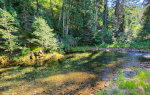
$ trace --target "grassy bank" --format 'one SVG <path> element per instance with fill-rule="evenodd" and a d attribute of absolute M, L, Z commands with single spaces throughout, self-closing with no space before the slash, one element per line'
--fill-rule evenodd
<path fill-rule="evenodd" d="M 86 51 L 91 49 L 89 48 L 125 48 L 138 49 L 150 49 L 150 42 L 133 42 L 129 43 L 120 43 L 108 44 L 104 44 L 93 46 L 87 46 L 75 47 L 71 49 L 74 51 Z"/>

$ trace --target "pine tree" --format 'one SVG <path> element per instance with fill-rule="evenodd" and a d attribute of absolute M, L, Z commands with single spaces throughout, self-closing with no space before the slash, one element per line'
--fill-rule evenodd
<path fill-rule="evenodd" d="M 53 29 L 50 28 L 47 23 L 42 17 L 37 17 L 39 18 L 35 18 L 35 20 L 33 24 L 32 23 L 33 30 L 33 34 L 35 37 L 31 39 L 31 41 L 32 43 L 37 45 L 38 46 L 44 47 L 42 48 L 47 51 L 48 50 L 56 50 L 57 48 L 58 47 L 56 38 L 53 36 L 55 36 L 53 32 L 52 34 Z"/>
<path fill-rule="evenodd" d="M 140 36 L 140 40 L 146 41 L 150 41 L 150 2 L 148 2 L 145 9 L 143 17 L 144 24 L 143 29 L 140 33 L 139 36 Z"/>
<path fill-rule="evenodd" d="M 0 43 L 1 47 L 0 48 L 5 49 L 3 50 L 10 52 L 8 53 L 12 53 L 17 47 L 17 35 L 16 37 L 14 31 L 15 33 L 18 29 L 17 26 L 19 25 L 17 21 L 16 23 L 16 19 L 8 12 L 6 10 L 0 9 L 0 31 L 1 39 L 0 37 L 1 41 Z"/>

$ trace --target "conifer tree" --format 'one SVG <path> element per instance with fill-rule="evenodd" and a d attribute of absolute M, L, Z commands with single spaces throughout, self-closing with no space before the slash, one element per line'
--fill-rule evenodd
<path fill-rule="evenodd" d="M 55 36 L 53 32 L 52 34 L 53 29 L 50 28 L 47 23 L 42 17 L 37 17 L 39 18 L 35 18 L 35 20 L 33 24 L 32 23 L 33 30 L 33 34 L 35 37 L 31 39 L 31 42 L 37 45 L 38 46 L 44 47 L 42 48 L 47 51 L 48 50 L 56 50 L 57 48 L 58 47 L 56 38 L 53 36 Z"/>
<path fill-rule="evenodd" d="M 1 34 L 0 40 L 1 38 L 0 44 L 1 44 L 0 48 L 4 49 L 4 50 L 9 52 L 12 53 L 17 47 L 17 37 L 14 32 L 16 32 L 18 30 L 17 26 L 19 25 L 17 21 L 16 23 L 16 19 L 8 12 L 6 10 L 0 9 L 0 36 Z"/>
<path fill-rule="evenodd" d="M 144 23 L 143 30 L 140 32 L 139 37 L 140 35 L 140 40 L 146 41 L 150 41 L 150 2 L 148 2 L 144 11 L 143 19 Z"/>

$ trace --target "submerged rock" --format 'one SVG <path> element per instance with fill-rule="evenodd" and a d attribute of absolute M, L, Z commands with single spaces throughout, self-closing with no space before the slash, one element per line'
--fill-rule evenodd
<path fill-rule="evenodd" d="M 148 55 L 144 55 L 139 58 L 140 61 L 143 62 L 149 62 L 150 60 L 150 54 L 146 54 Z"/>
<path fill-rule="evenodd" d="M 150 54 L 146 55 L 142 56 L 147 59 L 150 59 Z"/>
<path fill-rule="evenodd" d="M 150 68 L 150 62 L 142 62 L 141 61 L 140 66 L 146 68 Z"/>
<path fill-rule="evenodd" d="M 131 70 L 132 71 L 124 71 L 123 73 L 126 78 L 132 78 L 136 75 L 135 71 Z"/>
<path fill-rule="evenodd" d="M 113 80 L 116 81 L 119 75 L 120 74 L 116 74 L 113 76 Z"/>

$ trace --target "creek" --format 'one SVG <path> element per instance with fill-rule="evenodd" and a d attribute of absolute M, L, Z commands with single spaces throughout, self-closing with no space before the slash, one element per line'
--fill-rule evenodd
<path fill-rule="evenodd" d="M 147 53 L 121 52 L 123 53 L 117 52 L 102 52 L 98 51 L 100 52 L 82 52 L 84 53 L 79 52 L 68 54 L 66 54 L 64 59 L 60 60 L 38 67 L 28 66 L 30 67 L 22 67 L 18 66 L 5 68 L 0 68 L 0 94 L 6 94 L 11 95 L 9 94 L 20 95 L 30 95 L 34 94 L 47 95 L 45 94 L 54 95 L 86 95 L 95 94 L 97 91 L 97 89 L 100 89 L 106 86 L 106 82 L 111 80 L 113 76 L 119 68 L 129 68 L 130 66 L 137 67 L 135 66 L 140 66 L 141 60 L 139 60 L 141 56 L 145 55 Z"/>

